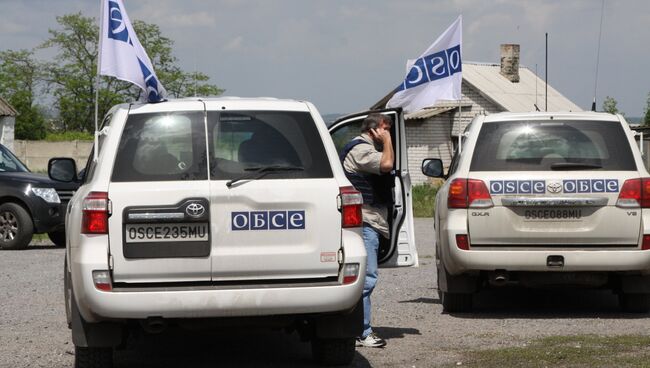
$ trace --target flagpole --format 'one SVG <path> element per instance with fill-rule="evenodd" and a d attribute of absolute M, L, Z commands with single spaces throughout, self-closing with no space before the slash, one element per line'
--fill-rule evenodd
<path fill-rule="evenodd" d="M 100 81 L 100 71 L 101 67 L 100 64 L 101 60 L 102 40 L 102 30 L 104 6 L 104 0 L 100 0 L 100 10 L 98 42 L 97 63 L 97 71 L 95 87 L 95 117 L 94 147 L 94 151 L 93 159 L 96 163 L 98 159 L 98 152 L 99 148 L 98 141 L 98 117 L 99 113 L 98 108 L 99 91 Z"/>
<path fill-rule="evenodd" d="M 458 152 L 460 155 L 461 151 L 461 141 L 462 143 L 461 135 L 462 113 L 461 99 L 459 99 L 459 104 L 458 125 Z"/>

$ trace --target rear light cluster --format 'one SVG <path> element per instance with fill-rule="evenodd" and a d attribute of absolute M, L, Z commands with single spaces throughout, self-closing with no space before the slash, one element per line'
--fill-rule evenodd
<path fill-rule="evenodd" d="M 112 281 L 110 273 L 108 270 L 92 270 L 92 276 L 94 285 L 97 290 L 109 292 L 112 291 Z"/>
<path fill-rule="evenodd" d="M 345 285 L 354 283 L 358 278 L 359 272 L 359 265 L 360 264 L 357 263 L 353 264 L 344 264 L 343 267 L 343 284 Z"/>
<path fill-rule="evenodd" d="M 493 206 L 493 202 L 486 185 L 482 180 L 457 178 L 452 181 L 449 188 L 448 199 L 447 204 L 448 208 L 489 208 Z"/>
<path fill-rule="evenodd" d="M 625 181 L 622 187 L 616 204 L 618 207 L 629 208 L 650 208 L 650 178 L 639 178 L 637 179 L 629 179 Z"/>
<path fill-rule="evenodd" d="M 363 201 L 362 194 L 351 186 L 344 187 L 340 187 L 340 194 L 342 221 L 342 228 L 361 227 L 363 222 L 362 217 L 362 207 Z"/>
<path fill-rule="evenodd" d="M 464 234 L 457 234 L 456 237 L 456 244 L 459 249 L 464 250 L 468 250 L 470 249 L 470 245 L 468 235 Z"/>
<path fill-rule="evenodd" d="M 81 233 L 86 234 L 108 234 L 108 218 L 110 214 L 110 202 L 107 192 L 90 192 L 84 199 L 82 205 L 82 222 Z"/>

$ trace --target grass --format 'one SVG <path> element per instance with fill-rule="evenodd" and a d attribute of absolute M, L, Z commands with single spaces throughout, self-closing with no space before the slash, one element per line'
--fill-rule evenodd
<path fill-rule="evenodd" d="M 487 368 L 516 367 L 526 368 L 543 367 L 582 367 L 586 368 L 607 367 L 650 367 L 650 336 L 638 335 L 606 336 L 588 335 L 575 335 L 571 336 L 555 336 L 538 339 L 521 346 L 496 349 L 476 350 L 463 353 L 462 366 Z"/>
<path fill-rule="evenodd" d="M 421 184 L 412 186 L 412 191 L 413 213 L 415 217 L 433 217 L 435 201 L 435 197 L 438 190 L 439 186 L 427 184 Z"/>
<path fill-rule="evenodd" d="M 48 132 L 45 138 L 45 141 L 52 142 L 71 141 L 76 140 L 89 141 L 93 141 L 94 137 L 93 133 L 84 132 L 76 131 L 68 131 L 66 132 Z"/>

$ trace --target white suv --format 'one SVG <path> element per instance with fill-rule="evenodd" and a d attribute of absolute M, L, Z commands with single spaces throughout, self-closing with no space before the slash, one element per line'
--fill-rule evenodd
<path fill-rule="evenodd" d="M 365 272 L 366 255 L 361 234 L 361 196 L 346 179 L 330 134 L 314 106 L 307 102 L 270 99 L 219 98 L 174 100 L 156 104 L 126 104 L 113 107 L 104 120 L 98 138 L 98 160 L 89 159 L 81 187 L 69 204 L 66 225 L 68 240 L 65 271 L 66 310 L 76 350 L 76 366 L 111 365 L 112 351 L 135 326 L 155 334 L 171 324 L 182 326 L 191 319 L 227 318 L 234 322 L 292 328 L 311 341 L 314 359 L 327 364 L 347 364 L 354 356 L 355 340 L 362 330 L 363 310 L 360 302 Z M 410 245 L 396 240 L 386 247 L 386 263 L 406 266 L 418 264 L 411 233 Z M 60 181 L 75 180 L 74 160 L 52 159 L 49 176 Z M 412 218 L 406 221 L 400 217 L 394 234 L 408 238 L 399 227 L 412 228 Z"/>
<path fill-rule="evenodd" d="M 484 287 L 496 287 L 514 284 L 533 287 L 545 287 L 563 285 L 613 289 L 617 293 L 624 311 L 645 312 L 650 309 L 650 179 L 632 132 L 623 117 L 609 114 L 585 112 L 581 113 L 506 113 L 475 117 L 463 136 L 462 149 L 452 160 L 446 182 L 437 193 L 434 224 L 436 231 L 436 257 L 438 268 L 438 285 L 444 310 L 450 312 L 467 311 L 472 308 L 472 294 Z M 432 159 L 423 161 L 423 172 L 430 176 L 442 176 L 441 160 Z"/>

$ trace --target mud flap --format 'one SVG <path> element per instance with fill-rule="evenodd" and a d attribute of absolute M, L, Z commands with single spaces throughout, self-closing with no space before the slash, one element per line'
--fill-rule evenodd
<path fill-rule="evenodd" d="M 478 275 L 469 275 L 465 274 L 459 275 L 450 275 L 446 270 L 441 262 L 437 262 L 438 288 L 440 292 L 459 293 L 473 293 L 478 291 Z"/>
<path fill-rule="evenodd" d="M 322 339 L 341 338 L 347 338 L 360 336 L 363 331 L 363 302 L 361 298 L 354 308 L 346 313 L 344 312 L 340 314 L 322 316 L 314 321 L 315 325 L 315 336 Z"/>
<path fill-rule="evenodd" d="M 104 322 L 100 323 L 87 323 L 79 313 L 76 301 L 73 294 L 72 299 L 71 314 L 72 336 L 73 344 L 78 347 L 114 347 L 118 346 L 122 343 L 123 335 L 123 328 L 121 324 Z"/>

